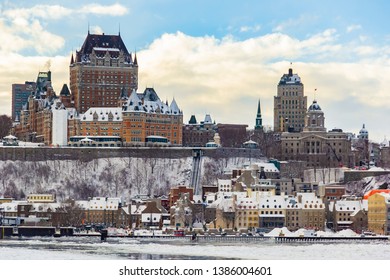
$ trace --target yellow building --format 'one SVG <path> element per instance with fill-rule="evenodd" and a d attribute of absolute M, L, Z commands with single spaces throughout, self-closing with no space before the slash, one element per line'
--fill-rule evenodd
<path fill-rule="evenodd" d="M 384 193 L 378 193 L 371 195 L 368 199 L 368 228 L 369 230 L 378 234 L 388 234 L 390 231 L 390 226 L 389 222 L 390 218 L 390 194 Z"/>
<path fill-rule="evenodd" d="M 55 198 L 53 194 L 29 194 L 27 197 L 27 202 L 30 203 L 50 203 L 55 202 Z"/>
<path fill-rule="evenodd" d="M 236 210 L 235 213 L 235 227 L 238 229 L 242 229 L 255 228 L 259 227 L 259 209 L 258 204 L 254 199 L 247 197 L 243 198 L 237 198 L 235 201 Z"/>

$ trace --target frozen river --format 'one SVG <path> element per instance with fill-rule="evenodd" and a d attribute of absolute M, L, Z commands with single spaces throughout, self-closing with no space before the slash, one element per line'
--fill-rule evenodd
<path fill-rule="evenodd" d="M 106 242 L 101 242 L 99 238 L 93 237 L 63 237 L 59 238 L 25 238 L 21 239 L 15 238 L 0 240 L 0 260 L 122 260 L 167 260 L 171 259 L 182 260 L 205 260 L 209 259 L 216 260 L 230 259 L 251 260 L 390 260 L 390 241 L 349 241 L 333 243 L 302 243 L 278 244 L 272 239 L 259 240 L 248 242 L 220 242 L 216 243 L 204 242 L 192 242 L 187 239 L 172 239 L 168 240 L 119 238 L 108 238 Z"/>

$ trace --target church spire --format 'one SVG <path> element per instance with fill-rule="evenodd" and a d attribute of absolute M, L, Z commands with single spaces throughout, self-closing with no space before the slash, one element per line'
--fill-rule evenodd
<path fill-rule="evenodd" d="M 256 120 L 255 130 L 259 130 L 263 129 L 262 122 L 261 110 L 260 103 L 260 98 L 258 102 L 258 107 L 257 111 Z"/>
<path fill-rule="evenodd" d="M 137 58 L 137 54 L 135 52 L 134 65 L 137 66 L 138 66 Z"/>
<path fill-rule="evenodd" d="M 73 65 L 74 63 L 73 51 L 71 57 L 70 65 Z"/>

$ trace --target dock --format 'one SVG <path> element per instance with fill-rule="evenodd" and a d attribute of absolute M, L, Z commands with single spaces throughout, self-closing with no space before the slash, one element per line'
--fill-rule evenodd
<path fill-rule="evenodd" d="M 347 242 L 362 242 L 383 241 L 385 242 L 390 240 L 390 236 L 313 236 L 267 236 L 221 235 L 217 234 L 213 235 L 189 234 L 181 236 L 176 236 L 172 234 L 163 234 L 131 235 L 110 235 L 107 230 L 103 230 L 100 232 L 95 231 L 81 232 L 75 231 L 75 228 L 71 227 L 64 227 L 60 228 L 50 227 L 22 226 L 16 227 L 8 226 L 0 227 L 0 239 L 11 237 L 20 237 L 18 238 L 35 236 L 48 237 L 62 237 L 66 236 L 79 237 L 92 237 L 101 239 L 103 241 L 113 238 L 127 238 L 143 240 L 173 240 L 173 239 L 192 242 L 223 243 L 247 243 L 251 242 L 255 243 L 269 241 L 277 243 L 324 243 Z"/>
<path fill-rule="evenodd" d="M 371 241 L 388 241 L 390 237 L 386 236 L 319 236 L 301 237 L 281 236 L 277 236 L 279 237 L 275 237 L 275 242 L 278 243 L 319 243 L 336 242 L 359 241 L 364 241 L 362 242 Z"/>

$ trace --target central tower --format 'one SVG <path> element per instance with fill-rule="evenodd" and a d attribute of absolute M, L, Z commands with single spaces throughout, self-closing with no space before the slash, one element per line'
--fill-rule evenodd
<path fill-rule="evenodd" d="M 292 68 L 289 68 L 288 74 L 284 74 L 279 81 L 277 88 L 277 96 L 274 96 L 274 131 L 279 132 L 301 132 L 305 125 L 305 117 L 307 105 L 307 98 L 304 94 L 304 86 L 298 74 L 294 74 Z"/>
<path fill-rule="evenodd" d="M 125 89 L 127 93 L 138 89 L 138 65 L 136 55 L 133 57 L 128 51 L 120 35 L 90 34 L 89 32 L 80 50 L 76 52 L 76 57 L 71 56 L 70 67 L 70 89 L 73 96 L 74 106 L 79 113 L 83 113 L 91 107 L 111 107 L 116 106 L 122 90 Z"/>

